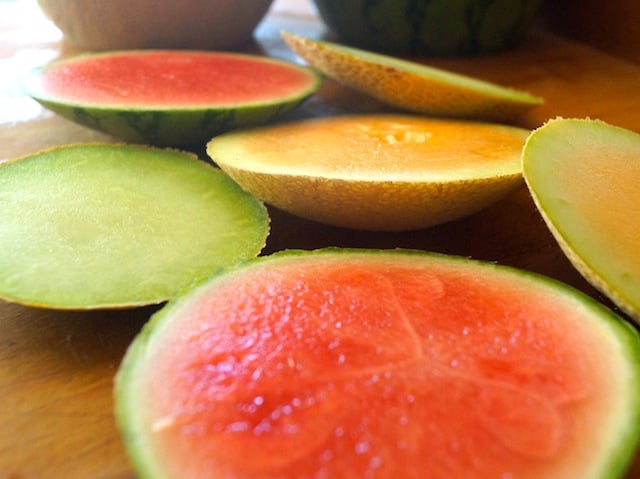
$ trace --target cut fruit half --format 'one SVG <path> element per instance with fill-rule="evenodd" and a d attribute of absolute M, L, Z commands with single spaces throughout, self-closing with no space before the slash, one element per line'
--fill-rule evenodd
<path fill-rule="evenodd" d="M 325 41 L 317 41 L 282 31 L 283 38 L 293 51 L 310 65 L 326 75 L 348 86 L 361 91 L 387 104 L 410 111 L 431 115 L 497 121 L 507 121 L 541 104 L 543 99 L 525 92 L 425 65 L 415 62 Z"/>
<path fill-rule="evenodd" d="M 522 479 L 608 479 L 621 478 L 638 444 L 640 417 L 640 344 L 637 332 L 602 305 L 563 284 L 522 271 L 465 259 L 410 251 L 322 250 L 313 252 L 285 252 L 251 261 L 218 276 L 157 312 L 130 347 L 116 377 L 116 414 L 126 446 L 141 479 L 198 478 L 286 479 L 313 478 L 439 479 L 444 478 L 491 479 L 511 477 Z"/>
<path fill-rule="evenodd" d="M 523 166 L 525 179 L 537 206 L 555 238 L 575 267 L 586 279 L 618 305 L 627 314 L 640 322 L 640 188 L 640 134 L 598 120 L 557 118 L 548 122 L 531 134 L 523 151 Z"/>
<path fill-rule="evenodd" d="M 24 80 L 24 86 L 29 95 L 46 107 L 67 118 L 89 127 L 103 131 L 126 141 L 168 146 L 188 146 L 206 142 L 211 136 L 234 128 L 265 123 L 291 110 L 316 91 L 321 83 L 320 76 L 310 69 L 284 61 L 258 56 L 237 53 L 159 50 L 128 51 L 85 54 L 57 61 L 36 70 Z"/>
<path fill-rule="evenodd" d="M 324 223 L 354 229 L 386 231 L 419 229 L 452 220 L 481 210 L 522 186 L 520 152 L 529 131 L 519 128 L 493 124 L 431 119 L 408 115 L 352 115 L 299 121 L 228 133 L 214 138 L 208 143 L 207 154 L 245 189 L 267 203 L 298 216 Z"/>
<path fill-rule="evenodd" d="M 93 144 L 58 147 L 0 165 L 0 298 L 33 306 L 67 309 L 130 307 L 163 302 L 202 281 L 219 269 L 256 256 L 264 247 L 269 228 L 269 219 L 262 203 L 246 193 L 224 173 L 186 153 L 140 146 L 108 145 Z"/>

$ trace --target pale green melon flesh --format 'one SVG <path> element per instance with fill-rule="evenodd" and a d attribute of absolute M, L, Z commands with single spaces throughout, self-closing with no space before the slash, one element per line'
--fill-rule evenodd
<path fill-rule="evenodd" d="M 537 205 L 550 228 L 569 258 L 580 272 L 631 316 L 640 319 L 640 188 L 640 136 L 636 133 L 595 120 L 567 119 L 555 119 L 532 133 L 526 144 L 523 155 L 524 176 Z"/>
<path fill-rule="evenodd" d="M 244 192 L 225 174 L 187 153 L 143 147 L 118 145 L 78 145 L 52 149 L 3 164 L 0 170 L 0 298 L 32 305 L 60 308 L 84 308 L 130 306 L 163 302 L 207 277 L 220 267 L 227 266 L 257 255 L 264 246 L 269 226 L 268 216 L 262 204 Z"/>
<path fill-rule="evenodd" d="M 141 478 L 202 478 L 283 479 L 308 477 L 402 479 L 458 478 L 585 479 L 621 477 L 638 443 L 640 411 L 640 342 L 636 331 L 600 304 L 556 281 L 492 264 L 420 252 L 328 249 L 311 252 L 286 251 L 248 262 L 215 277 L 158 312 L 131 345 L 116 377 L 116 413 L 126 446 Z"/>

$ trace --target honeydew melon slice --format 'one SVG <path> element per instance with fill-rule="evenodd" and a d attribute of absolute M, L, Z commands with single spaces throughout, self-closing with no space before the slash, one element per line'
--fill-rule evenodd
<path fill-rule="evenodd" d="M 133 50 L 125 51 L 83 54 L 55 61 L 32 72 L 23 83 L 28 94 L 44 106 L 65 117 L 83 125 L 108 133 L 126 142 L 140 142 L 163 146 L 190 146 L 206 142 L 211 136 L 234 128 L 266 123 L 293 109 L 320 87 L 321 79 L 318 74 L 307 68 L 277 59 L 239 53 L 177 50 Z"/>
<path fill-rule="evenodd" d="M 523 151 L 523 165 L 524 177 L 538 208 L 554 236 L 574 266 L 586 279 L 618 305 L 626 314 L 640 321 L 640 180 L 640 134 L 598 120 L 557 118 L 549 121 L 530 135 Z"/>
<path fill-rule="evenodd" d="M 264 205 L 244 191 L 224 173 L 187 153 L 141 146 L 88 144 L 58 147 L 5 163 L 0 168 L 0 298 L 27 305 L 63 309 L 80 309 L 130 307 L 163 302 L 202 281 L 218 269 L 256 256 L 264 246 L 269 227 L 269 219 Z"/>
<path fill-rule="evenodd" d="M 326 250 L 311 252 L 287 251 L 249 261 L 218 276 L 157 312 L 133 342 L 117 374 L 115 392 L 117 418 L 126 447 L 141 479 L 195 478 L 292 479 L 319 477 L 349 479 L 515 478 L 522 479 L 612 479 L 622 477 L 638 443 L 640 412 L 640 344 L 637 332 L 602 305 L 563 284 L 522 271 L 471 260 L 410 251 Z"/>
<path fill-rule="evenodd" d="M 226 133 L 213 138 L 207 145 L 207 154 L 245 189 L 267 203 L 298 216 L 324 223 L 347 228 L 377 231 L 414 230 L 453 220 L 478 211 L 498 201 L 523 185 L 521 173 L 521 151 L 529 130 L 503 125 L 426 118 L 412 115 L 347 115 L 292 122 Z"/>
<path fill-rule="evenodd" d="M 543 103 L 543 99 L 526 92 L 415 62 L 331 42 L 314 40 L 286 32 L 281 32 L 285 41 L 293 51 L 310 65 L 326 75 L 392 106 L 415 112 L 438 116 L 498 121 L 508 121 Z"/>

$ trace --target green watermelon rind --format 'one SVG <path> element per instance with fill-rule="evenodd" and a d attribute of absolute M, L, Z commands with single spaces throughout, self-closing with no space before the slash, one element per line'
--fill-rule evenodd
<path fill-rule="evenodd" d="M 117 54 L 121 53 L 117 51 L 104 53 L 84 53 L 68 59 L 59 60 L 35 69 L 20 83 L 29 96 L 46 108 L 67 119 L 84 126 L 108 134 L 125 142 L 144 143 L 157 146 L 184 147 L 202 144 L 218 134 L 239 128 L 263 125 L 275 120 L 295 109 L 307 99 L 318 91 L 323 82 L 323 76 L 311 68 L 275 58 L 238 53 L 233 55 L 254 60 L 279 64 L 308 75 L 308 81 L 296 94 L 258 102 L 240 102 L 236 105 L 219 105 L 187 107 L 172 105 L 165 107 L 155 107 L 92 104 L 66 101 L 62 98 L 56 98 L 42 91 L 38 83 L 38 76 L 49 67 L 78 59 Z"/>
<path fill-rule="evenodd" d="M 551 296 L 560 298 L 564 301 L 574 302 L 577 308 L 583 309 L 584 315 L 605 333 L 614 335 L 620 347 L 620 355 L 626 358 L 628 367 L 625 372 L 629 386 L 628 403 L 623 416 L 619 418 L 615 430 L 617 434 L 611 438 L 613 443 L 604 460 L 599 463 L 589 479 L 610 479 L 622 477 L 629 468 L 640 440 L 640 335 L 637 330 L 615 313 L 588 295 L 562 282 L 537 273 L 499 264 L 471 259 L 466 257 L 409 249 L 377 250 L 379 249 L 326 247 L 318 250 L 284 250 L 265 256 L 260 256 L 221 271 L 182 296 L 168 302 L 166 306 L 154 314 L 131 343 L 116 374 L 113 389 L 116 421 L 128 455 L 141 479 L 165 479 L 161 466 L 156 466 L 151 452 L 145 449 L 145 437 L 138 433 L 136 422 L 137 418 L 135 400 L 136 367 L 144 362 L 146 350 L 151 347 L 155 337 L 162 334 L 163 326 L 171 322 L 173 315 L 202 293 L 229 275 L 238 274 L 259 264 L 298 258 L 306 256 L 343 255 L 347 258 L 354 255 L 364 258 L 368 256 L 375 258 L 382 254 L 390 256 L 424 258 L 453 265 L 468 265 L 470 271 L 492 271 L 501 276 L 510 276 L 517 281 L 522 281 L 523 285 L 548 291 Z"/>
<path fill-rule="evenodd" d="M 373 1 L 361 0 L 345 2 L 337 0 L 314 0 L 321 17 L 328 27 L 338 35 L 343 42 L 364 48 L 392 53 L 399 52 L 437 56 L 486 54 L 503 50 L 518 42 L 534 19 L 543 0 L 520 0 L 520 8 L 514 7 L 512 2 L 500 0 L 435 0 Z"/>

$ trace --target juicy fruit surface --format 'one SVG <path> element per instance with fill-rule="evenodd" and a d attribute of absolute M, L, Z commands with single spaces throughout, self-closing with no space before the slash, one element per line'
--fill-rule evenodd
<path fill-rule="evenodd" d="M 85 308 L 140 305 L 161 302 L 177 295 L 212 274 L 216 269 L 257 255 L 264 245 L 270 223 L 263 205 L 240 189 L 229 177 L 189 154 L 174 151 L 122 145 L 79 145 L 57 148 L 3 164 L 0 168 L 0 194 L 3 206 L 0 211 L 0 297 L 32 305 L 62 308 Z"/>
<path fill-rule="evenodd" d="M 498 200 L 522 185 L 520 155 L 528 130 L 500 125 L 430 119 L 407 115 L 348 115 L 288 123 L 220 135 L 209 142 L 207 149 L 209 156 L 247 190 L 268 203 L 297 215 L 326 223 L 353 228 L 387 230 L 415 229 L 450 220 L 478 210 Z"/>
<path fill-rule="evenodd" d="M 116 385 L 117 414 L 130 452 L 142 477 L 329 478 L 436 478 L 447 477 L 484 478 L 509 477 L 528 478 L 613 477 L 624 468 L 637 441 L 639 343 L 636 332 L 599 305 L 559 284 L 489 264 L 413 252 L 331 252 L 285 253 L 255 261 L 220 276 L 158 313 L 133 343 L 118 374 Z"/>
<path fill-rule="evenodd" d="M 321 86 L 320 75 L 307 68 L 292 63 L 260 56 L 234 53 L 160 50 L 142 50 L 79 55 L 54 62 L 33 72 L 22 82 L 28 94 L 47 108 L 79 124 L 104 132 L 129 143 L 145 143 L 160 146 L 200 146 L 216 134 L 236 128 L 264 124 L 295 108 Z"/>
<path fill-rule="evenodd" d="M 224 164 L 229 163 L 241 168 L 274 173 L 286 172 L 299 175 L 305 174 L 333 178 L 364 180 L 391 179 L 413 180 L 426 179 L 441 179 L 445 180 L 519 173 L 521 166 L 514 160 L 529 132 L 524 129 L 493 124 L 439 120 L 406 115 L 346 115 L 288 123 L 246 131 L 234 132 L 212 140 L 209 145 L 212 153 L 233 149 L 236 154 L 232 160 L 220 154 L 219 160 Z"/>
<path fill-rule="evenodd" d="M 534 132 L 528 140 L 523 155 L 523 167 L 528 186 L 545 220 L 574 265 L 589 281 L 606 294 L 628 314 L 640 321 L 640 257 L 638 253 L 638 239 L 640 235 L 640 194 L 638 187 L 640 180 L 640 135 L 596 120 L 557 119 L 549 122 Z"/>
<path fill-rule="evenodd" d="M 288 45 L 302 58 L 318 70 L 350 87 L 357 89 L 385 103 L 407 110 L 431 115 L 504 121 L 510 120 L 542 103 L 542 99 L 531 94 L 489 82 L 431 67 L 415 62 L 324 41 L 316 41 L 283 31 L 282 36 Z"/>
<path fill-rule="evenodd" d="M 299 94 L 300 84 L 307 84 L 311 75 L 308 71 L 277 61 L 245 55 L 207 52 L 163 51 L 134 51 L 99 55 L 90 55 L 54 64 L 43 70 L 36 81 L 43 97 L 59 98 L 72 103 L 100 105 L 122 105 L 149 108 L 160 106 L 182 108 L 216 105 L 223 106 L 266 101 Z M 269 78 L 269 86 L 265 89 L 265 78 Z"/>

